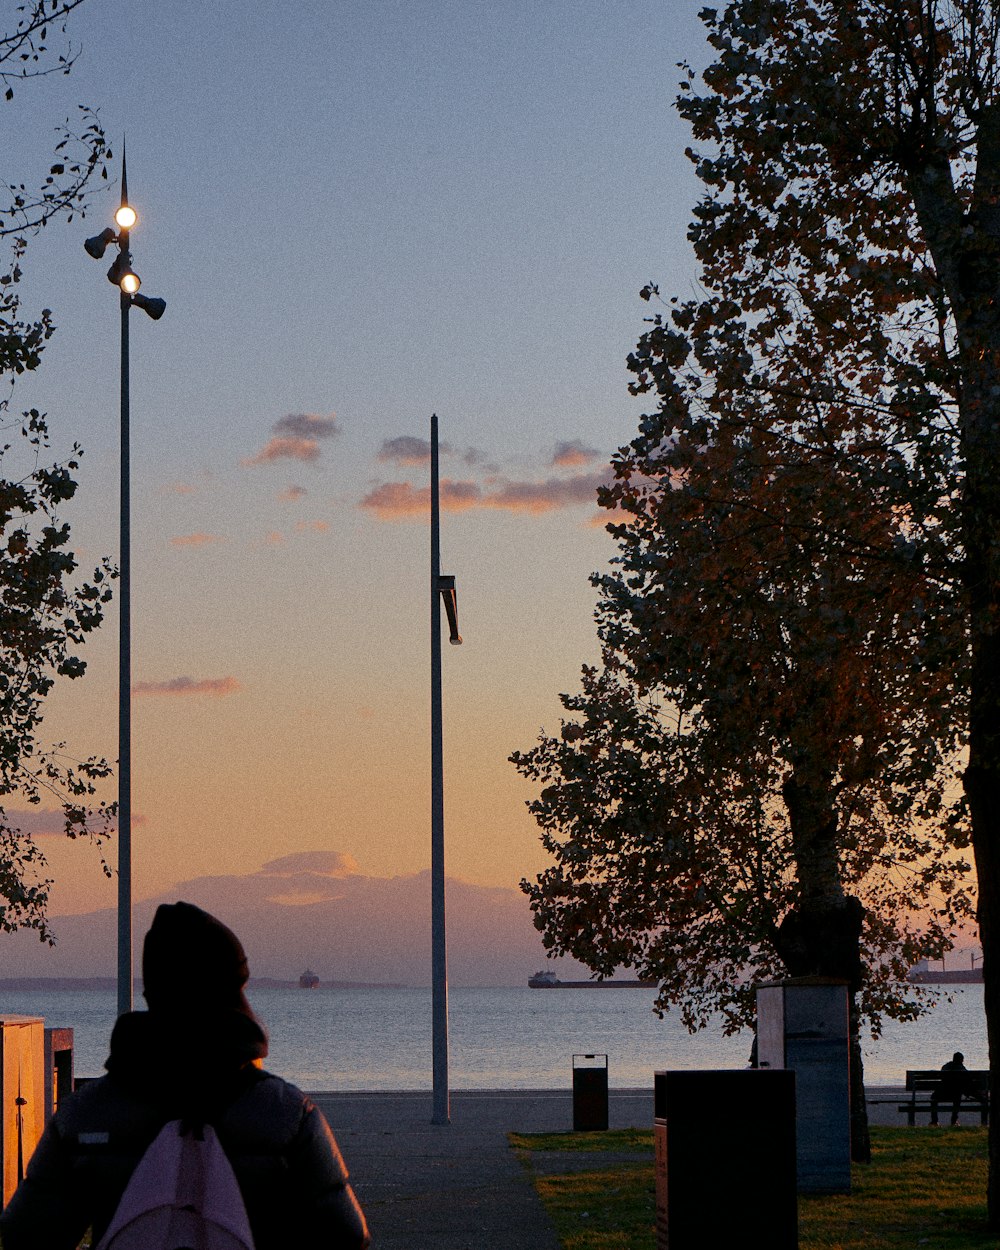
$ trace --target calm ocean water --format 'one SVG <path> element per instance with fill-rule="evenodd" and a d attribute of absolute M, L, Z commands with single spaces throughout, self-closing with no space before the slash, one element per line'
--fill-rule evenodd
<path fill-rule="evenodd" d="M 507 987 L 450 989 L 450 1082 L 453 1089 L 569 1088 L 573 1053 L 607 1053 L 612 1087 L 648 1086 L 656 1069 L 746 1067 L 752 1035 L 725 1038 L 718 1026 L 690 1036 L 674 1016 L 661 1021 L 651 1012 L 652 991 L 640 989 L 543 991 Z M 271 1052 L 265 1066 L 308 1090 L 422 1090 L 430 1088 L 431 1004 L 430 989 L 306 990 L 251 987 L 250 1000 L 271 1035 Z M 906 1067 L 936 1067 L 961 1049 L 970 1069 L 988 1066 L 981 986 L 951 987 L 950 998 L 913 1025 L 888 1024 L 881 1040 L 866 1044 L 866 1081 L 871 1084 L 902 1084 Z M 0 1012 L 45 1016 L 47 1026 L 74 1028 L 76 1074 L 97 1076 L 102 1070 L 115 1013 L 115 994 L 92 991 L 0 991 Z"/>

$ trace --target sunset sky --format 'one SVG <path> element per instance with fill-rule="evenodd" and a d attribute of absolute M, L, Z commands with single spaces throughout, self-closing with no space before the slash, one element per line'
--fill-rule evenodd
<path fill-rule="evenodd" d="M 689 136 L 671 109 L 680 60 L 706 61 L 698 0 L 405 0 L 216 0 L 87 0 L 70 24 L 82 52 L 72 74 L 23 87 L 4 109 L 7 180 L 41 181 L 59 121 L 83 102 L 99 107 L 118 160 L 126 133 L 131 199 L 141 216 L 131 241 L 144 292 L 169 303 L 160 323 L 132 312 L 135 892 L 145 898 L 196 875 L 255 873 L 264 862 L 302 852 L 339 851 L 373 877 L 412 873 L 429 865 L 428 437 L 431 412 L 438 412 L 444 445 L 442 569 L 456 575 L 464 646 L 444 653 L 447 872 L 482 886 L 512 885 L 546 863 L 524 801 L 532 793 L 506 760 L 559 721 L 558 695 L 596 655 L 589 576 L 613 554 L 593 497 L 613 450 L 631 437 L 643 405 L 628 395 L 625 358 L 650 311 L 637 292 L 651 278 L 665 291 L 690 292 L 695 273 L 684 230 L 697 189 L 683 153 Z M 85 447 L 79 498 L 66 509 L 85 566 L 117 551 L 117 295 L 81 244 L 112 221 L 117 182 L 81 222 L 52 226 L 30 244 L 24 295 L 29 309 L 51 306 L 59 329 L 36 376 L 18 385 L 13 407 L 48 410 L 59 454 L 78 438 Z M 117 614 L 87 650 L 89 676 L 53 697 L 47 730 L 78 754 L 116 754 Z M 45 838 L 57 880 L 52 912 L 83 911 L 114 903 L 92 851 Z"/>

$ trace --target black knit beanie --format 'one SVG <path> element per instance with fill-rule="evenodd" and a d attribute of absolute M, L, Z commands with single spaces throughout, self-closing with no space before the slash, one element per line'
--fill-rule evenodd
<path fill-rule="evenodd" d="M 144 942 L 142 967 L 145 999 L 151 1011 L 189 1012 L 193 1009 L 215 1013 L 235 1010 L 255 1019 L 243 990 L 250 976 L 246 956 L 239 939 L 226 925 L 197 906 L 184 902 L 159 905 Z"/>

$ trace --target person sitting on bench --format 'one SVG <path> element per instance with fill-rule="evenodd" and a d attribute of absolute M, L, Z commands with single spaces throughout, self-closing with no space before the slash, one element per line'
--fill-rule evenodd
<path fill-rule="evenodd" d="M 964 1065 L 964 1056 L 962 1052 L 955 1052 L 951 1060 L 942 1065 L 941 1071 L 943 1075 L 940 1083 L 931 1093 L 931 1126 L 938 1125 L 938 1107 L 940 1102 L 951 1103 L 951 1125 L 957 1125 L 959 1116 L 959 1110 L 963 1094 L 966 1090 L 967 1070 Z"/>

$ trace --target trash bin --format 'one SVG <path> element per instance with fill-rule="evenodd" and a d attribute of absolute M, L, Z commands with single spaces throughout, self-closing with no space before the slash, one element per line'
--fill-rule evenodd
<path fill-rule="evenodd" d="M 73 1045 L 74 1033 L 72 1028 L 45 1028 L 44 1033 L 44 1108 L 45 1122 L 52 1118 L 63 1099 L 73 1092 Z"/>
<path fill-rule="evenodd" d="M 573 1131 L 604 1131 L 608 1129 L 608 1054 L 573 1054 Z M 589 1061 L 578 1064 L 578 1060 Z"/>
<path fill-rule="evenodd" d="M 0 1160 L 2 1164 L 2 1185 L 0 1189 L 0 1205 L 6 1205 L 18 1184 L 42 1132 L 44 1121 L 44 1018 L 18 1015 L 2 1015 L 0 1019 Z"/>
<path fill-rule="evenodd" d="M 795 1072 L 734 1070 L 730 1071 L 671 1071 L 654 1073 L 654 1129 L 657 1250 L 704 1250 L 709 1247 L 761 1245 L 771 1250 L 798 1250 L 795 1133 Z"/>

